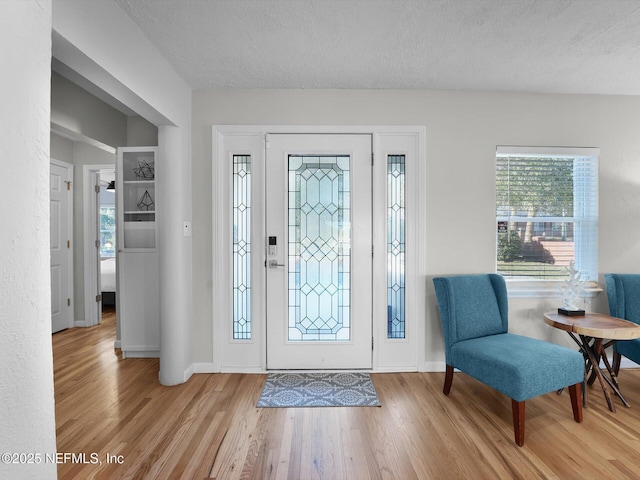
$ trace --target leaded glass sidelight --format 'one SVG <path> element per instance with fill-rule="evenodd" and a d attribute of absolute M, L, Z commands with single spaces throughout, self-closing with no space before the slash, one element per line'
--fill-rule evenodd
<path fill-rule="evenodd" d="M 350 341 L 350 271 L 351 267 L 350 246 L 350 156 L 314 156 L 290 155 L 288 162 L 288 341 Z"/>
<path fill-rule="evenodd" d="M 405 338 L 405 155 L 389 155 L 387 159 L 387 300 L 387 334 L 388 338 Z"/>
<path fill-rule="evenodd" d="M 251 236 L 251 157 L 244 155 L 233 155 L 233 162 L 233 339 L 246 340 L 251 339 L 251 310 L 250 306 L 251 278 L 250 274 L 251 244 L 250 240 Z"/>

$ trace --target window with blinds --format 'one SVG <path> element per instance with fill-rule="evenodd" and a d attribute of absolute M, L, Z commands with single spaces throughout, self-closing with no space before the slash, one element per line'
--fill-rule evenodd
<path fill-rule="evenodd" d="M 536 280 L 563 280 L 568 278 L 568 268 L 572 261 L 584 281 L 597 281 L 598 172 L 598 149 L 587 148 L 498 147 L 496 159 L 496 188 L 497 272 L 509 279 Z"/>

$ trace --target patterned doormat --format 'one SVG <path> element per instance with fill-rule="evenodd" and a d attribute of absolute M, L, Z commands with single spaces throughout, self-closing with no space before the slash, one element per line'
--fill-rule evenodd
<path fill-rule="evenodd" d="M 321 407 L 344 406 L 381 406 L 369 374 L 365 372 L 334 372 L 330 373 L 269 373 L 256 407 Z"/>

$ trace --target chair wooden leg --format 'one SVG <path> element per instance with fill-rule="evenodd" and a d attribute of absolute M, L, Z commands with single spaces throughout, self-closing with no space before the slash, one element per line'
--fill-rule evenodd
<path fill-rule="evenodd" d="M 512 407 L 514 430 L 515 436 L 515 440 L 518 446 L 522 446 L 524 444 L 525 424 L 525 401 L 517 401 L 512 399 Z"/>
<path fill-rule="evenodd" d="M 452 383 L 454 370 L 454 367 L 450 366 L 451 365 L 446 365 L 445 381 L 443 391 L 444 395 L 448 395 L 450 391 Z"/>
<path fill-rule="evenodd" d="M 621 354 L 614 350 L 613 353 L 613 364 L 612 368 L 616 376 L 618 376 L 621 363 Z"/>
<path fill-rule="evenodd" d="M 573 412 L 574 420 L 579 423 L 583 421 L 582 403 L 581 396 L 582 384 L 578 383 L 569 387 L 570 398 Z"/>

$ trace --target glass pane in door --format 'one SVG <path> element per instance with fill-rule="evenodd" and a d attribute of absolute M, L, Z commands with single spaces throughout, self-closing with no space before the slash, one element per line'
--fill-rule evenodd
<path fill-rule="evenodd" d="M 233 162 L 233 340 L 251 340 L 251 272 L 250 268 L 251 260 L 251 157 L 247 155 L 233 155 Z"/>
<path fill-rule="evenodd" d="M 387 159 L 387 338 L 405 338 L 405 211 L 405 155 L 389 155 Z"/>
<path fill-rule="evenodd" d="M 323 156 L 289 155 L 288 160 L 288 341 L 349 341 L 351 337 L 350 300 L 351 247 L 350 188 L 350 156 Z"/>

